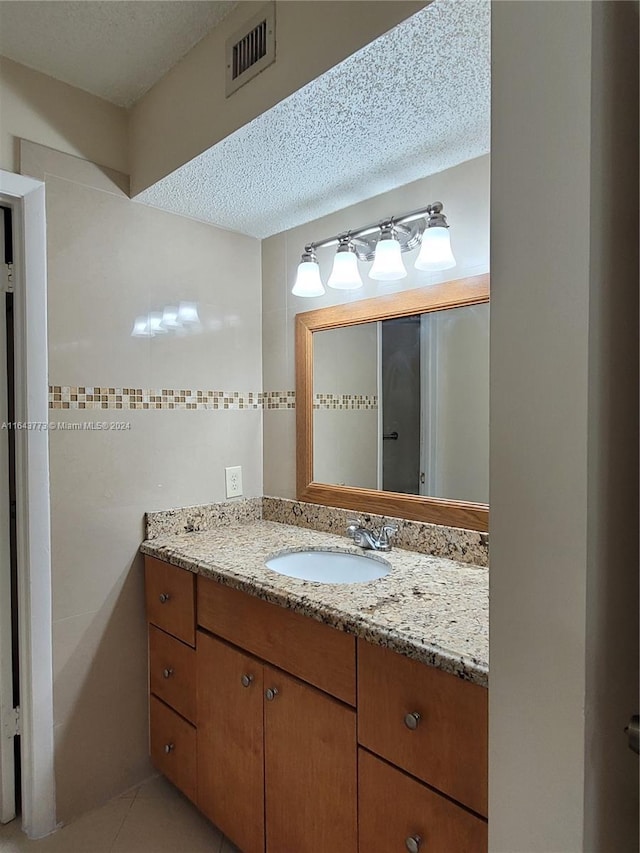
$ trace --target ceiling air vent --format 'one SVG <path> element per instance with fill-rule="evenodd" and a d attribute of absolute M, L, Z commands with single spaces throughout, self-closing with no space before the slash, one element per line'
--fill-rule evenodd
<path fill-rule="evenodd" d="M 226 42 L 226 93 L 227 97 L 270 65 L 275 59 L 275 4 L 271 2 L 261 8 L 257 14 L 244 24 L 242 28 L 234 33 Z"/>

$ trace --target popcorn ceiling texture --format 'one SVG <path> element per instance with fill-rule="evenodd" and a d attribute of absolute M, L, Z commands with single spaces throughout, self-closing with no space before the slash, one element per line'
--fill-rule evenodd
<path fill-rule="evenodd" d="M 203 0 L 183 0 L 176 2 L 149 0 L 92 1 L 60 2 L 18 0 L 0 3 L 0 54 L 29 67 L 124 107 L 129 107 L 137 100 L 234 8 L 236 2 L 210 2 Z"/>
<path fill-rule="evenodd" d="M 146 520 L 146 540 L 153 540 L 161 536 L 210 531 L 222 526 L 236 525 L 251 520 L 264 520 L 345 536 L 348 522 L 359 513 L 350 510 L 267 496 L 260 498 L 254 498 L 147 513 Z M 397 547 L 418 553 L 427 554 L 481 567 L 488 567 L 488 534 L 479 532 L 401 519 L 391 519 L 398 527 L 393 541 Z M 383 519 L 377 515 L 365 515 L 366 523 L 378 527 Z"/>
<path fill-rule="evenodd" d="M 135 200 L 261 238 L 267 237 L 487 153 L 490 149 L 490 3 L 486 0 L 438 0 L 208 150 L 138 195 Z"/>

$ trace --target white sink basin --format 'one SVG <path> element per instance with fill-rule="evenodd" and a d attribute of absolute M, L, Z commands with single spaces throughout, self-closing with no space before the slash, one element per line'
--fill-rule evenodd
<path fill-rule="evenodd" d="M 267 568 L 286 576 L 315 582 L 337 584 L 360 583 L 375 580 L 383 577 L 389 573 L 391 564 L 379 557 L 361 555 L 348 552 L 313 549 L 302 551 L 284 552 L 269 558 L 265 564 Z"/>

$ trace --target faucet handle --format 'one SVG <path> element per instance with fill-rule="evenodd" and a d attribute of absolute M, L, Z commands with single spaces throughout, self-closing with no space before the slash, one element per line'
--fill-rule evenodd
<path fill-rule="evenodd" d="M 390 537 L 394 535 L 397 532 L 398 528 L 395 524 L 388 522 L 383 518 L 382 523 L 377 536 L 378 542 L 378 547 L 381 549 L 390 549 Z"/>
<path fill-rule="evenodd" d="M 346 533 L 353 539 L 355 539 L 356 532 L 363 527 L 363 523 L 362 519 L 358 518 L 349 518 Z"/>

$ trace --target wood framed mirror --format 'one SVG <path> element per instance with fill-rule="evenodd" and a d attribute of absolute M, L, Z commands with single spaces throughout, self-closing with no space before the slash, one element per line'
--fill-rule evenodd
<path fill-rule="evenodd" d="M 485 274 L 298 314 L 295 319 L 296 363 L 296 463 L 297 497 L 303 501 L 481 531 L 488 531 L 488 331 L 489 275 Z M 409 388 L 405 375 L 398 372 L 399 365 L 407 366 L 413 385 Z M 392 390 L 407 387 L 402 405 Z M 411 354 L 399 352 L 411 340 Z M 405 448 L 412 443 L 413 458 Z M 398 455 L 402 448 L 408 465 Z"/>

